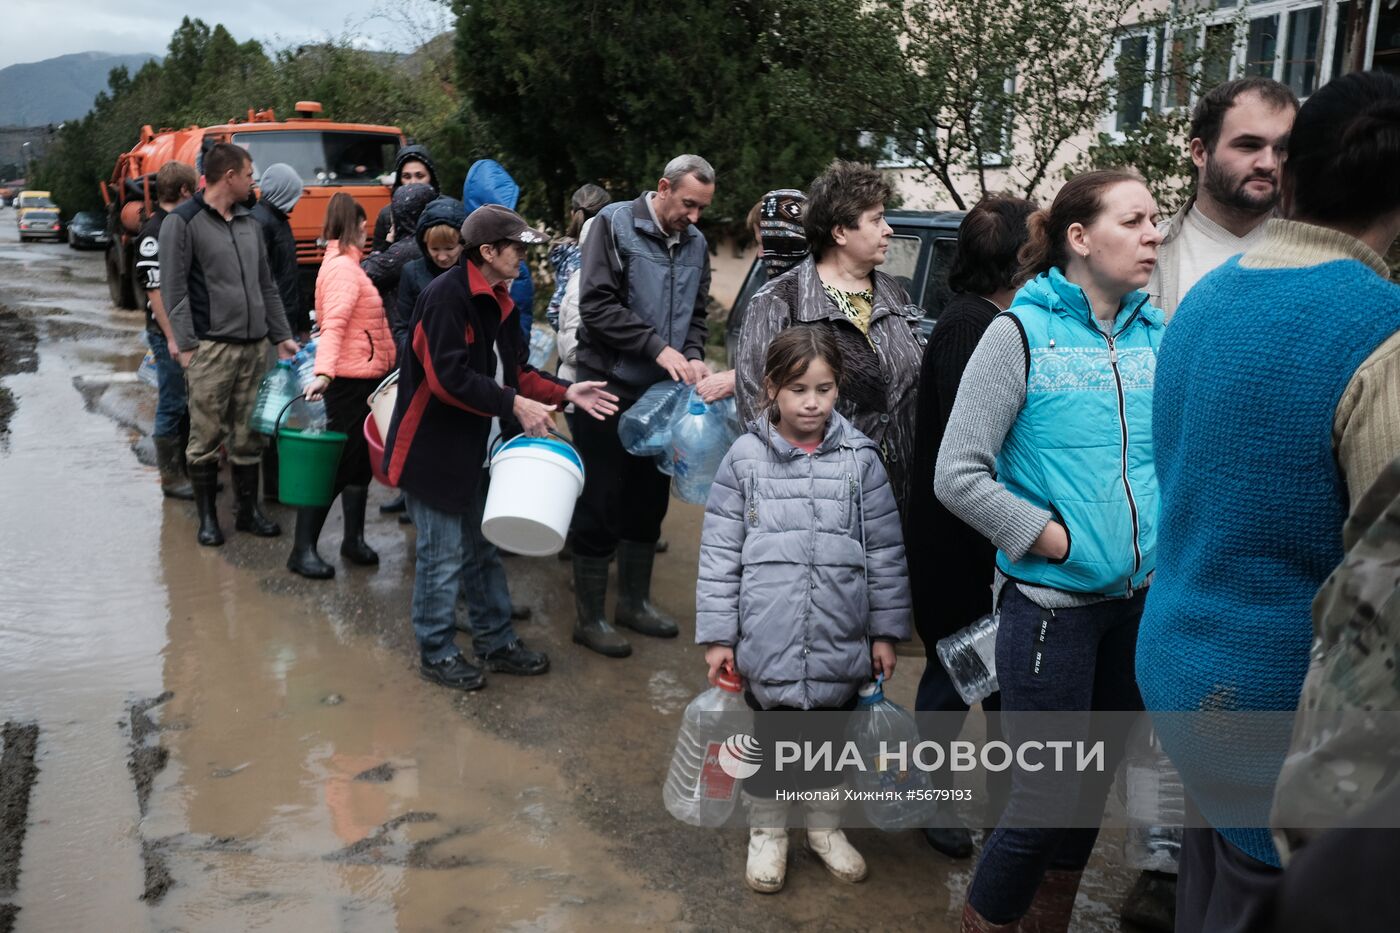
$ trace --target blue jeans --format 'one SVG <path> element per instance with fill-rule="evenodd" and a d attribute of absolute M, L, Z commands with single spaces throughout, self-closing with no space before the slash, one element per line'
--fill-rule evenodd
<path fill-rule="evenodd" d="M 154 421 L 153 437 L 179 438 L 186 433 L 188 421 L 188 402 L 186 382 L 183 367 L 169 355 L 165 335 L 147 331 L 145 337 L 155 359 L 158 382 L 158 398 Z"/>
<path fill-rule="evenodd" d="M 412 599 L 411 620 L 423 660 L 431 662 L 451 657 L 460 652 L 455 643 L 456 603 L 459 590 L 465 595 L 474 653 L 480 657 L 505 647 L 518 638 L 510 620 L 511 603 L 505 570 L 497 548 L 486 540 L 481 532 L 484 497 L 484 485 L 465 514 L 454 514 L 433 509 L 411 494 L 405 496 L 407 509 L 417 532 L 415 576 Z"/>
<path fill-rule="evenodd" d="M 1002 699 L 1003 729 L 1012 746 L 1028 737 L 1017 737 L 1015 711 L 1128 711 L 1143 709 L 1135 678 L 1135 646 L 1146 589 L 1127 599 L 1108 600 L 1082 607 L 1045 610 L 1034 604 L 1011 583 L 1003 590 L 996 644 L 996 668 Z M 1077 774 L 1073 770 L 1028 772 L 1013 767 L 1011 798 L 999 826 L 988 836 L 968 894 L 969 903 L 988 921 L 1003 925 L 1019 919 L 1027 912 L 1046 870 L 1079 871 L 1088 863 L 1099 829 L 1082 827 L 1101 816 L 1107 795 L 1125 750 L 1127 735 L 1107 736 L 1104 774 Z M 1077 829 L 1036 826 L 1037 816 L 1067 802 L 1076 801 L 1078 815 L 1087 817 Z"/>

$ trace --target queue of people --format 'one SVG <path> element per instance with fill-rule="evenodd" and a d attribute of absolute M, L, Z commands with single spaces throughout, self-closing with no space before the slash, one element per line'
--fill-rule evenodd
<path fill-rule="evenodd" d="M 882 266 L 890 249 L 889 184 L 876 168 L 837 160 L 806 188 L 769 191 L 751 214 L 770 279 L 749 304 L 731 373 L 713 373 L 705 359 L 711 254 L 697 225 L 716 192 L 715 168 L 693 153 L 670 160 L 652 191 L 616 203 L 596 184 L 575 192 L 569 231 L 551 250 L 557 285 L 547 317 L 559 329 L 560 373 L 529 365 L 530 307 L 512 296 L 531 249 L 551 242 L 512 209 L 518 188 L 497 162 L 477 162 L 465 191 L 478 205 L 441 197 L 427 152 L 404 150 L 381 249 L 363 256 L 366 216 L 347 194 L 331 201 L 316 292 L 321 342 L 308 399 L 325 399 L 332 425 L 352 438 L 335 481 L 346 519 L 341 554 L 356 565 L 378 561 L 363 535 L 370 461 L 360 430 L 374 386 L 396 369 L 399 391 L 381 465 L 417 528 L 411 619 L 425 679 L 458 690 L 482 688 L 486 672 L 542 675 L 550 658 L 519 639 L 501 553 L 481 534 L 492 436 L 545 435 L 563 408 L 587 477 L 572 520 L 573 642 L 608 658 L 631 655 L 628 635 L 674 639 L 683 627 L 652 600 L 653 572 L 670 479 L 620 443 L 618 421 L 651 385 L 670 379 L 714 400 L 735 393 L 745 430 L 721 463 L 701 532 L 695 632 L 711 680 L 739 674 L 752 710 L 849 710 L 863 682 L 895 673 L 894 643 L 919 630 L 928 653 L 917 709 L 966 713 L 931 645 L 991 610 L 998 614 L 996 708 L 1014 741 L 1018 713 L 1049 711 L 1292 711 L 1309 681 L 1313 596 L 1345 558 L 1343 527 L 1374 485 L 1400 455 L 1400 292 L 1381 257 L 1400 235 L 1400 78 L 1367 72 L 1329 81 L 1301 106 L 1285 86 L 1260 77 L 1229 81 L 1200 98 L 1189 131 L 1197 188 L 1179 215 L 1163 221 L 1150 190 L 1134 171 L 1090 171 L 1069 179 L 1048 205 L 988 196 L 964 217 L 950 283 L 956 295 L 926 342 L 921 310 Z M 284 359 L 298 350 L 263 240 L 245 232 L 252 167 L 245 151 L 223 143 L 204 154 L 204 190 L 186 172 L 161 170 L 146 279 L 152 352 L 166 351 L 156 433 L 165 495 L 180 497 L 178 383 L 189 387 L 186 459 L 202 545 L 223 543 L 214 503 L 220 446 L 230 455 L 239 531 L 280 533 L 256 506 L 259 445 L 246 417 L 271 344 Z M 1182 776 L 1197 828 L 1186 829 L 1174 902 L 1178 929 L 1222 931 L 1293 929 L 1277 907 L 1307 883 L 1308 858 L 1288 877 L 1268 819 L 1287 746 L 1251 747 L 1160 727 L 1160 740 Z M 1114 735 L 1100 775 L 1012 770 L 1000 822 L 983 840 L 961 919 L 963 931 L 1066 930 L 1098 829 L 1028 827 L 1051 801 L 1071 799 L 1100 816 L 1128 736 Z M 747 784 L 749 887 L 769 894 L 784 887 L 788 846 L 783 783 L 767 775 Z M 840 807 L 810 807 L 806 843 L 838 880 L 858 882 L 869 869 L 840 828 Z M 315 549 L 327 509 L 300 511 L 290 569 L 312 579 L 334 575 Z M 925 832 L 932 847 L 956 859 L 973 855 L 972 832 L 954 827 Z M 458 594 L 465 596 L 473 658 L 456 646 Z M 1394 689 L 1348 702 L 1394 705 Z M 605 606 L 614 561 L 618 594 L 611 618 Z"/>

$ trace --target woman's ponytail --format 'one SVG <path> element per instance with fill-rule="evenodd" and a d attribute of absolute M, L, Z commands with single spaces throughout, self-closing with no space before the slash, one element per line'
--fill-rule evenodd
<path fill-rule="evenodd" d="M 1069 260 L 1066 237 L 1069 227 L 1077 223 L 1086 226 L 1092 223 L 1102 210 L 1103 192 L 1122 182 L 1142 182 L 1141 175 L 1125 170 L 1097 170 L 1074 176 L 1060 190 L 1049 209 L 1038 210 L 1027 219 L 1029 238 L 1018 255 L 1021 281 L 1028 281 L 1054 267 L 1064 270 Z"/>

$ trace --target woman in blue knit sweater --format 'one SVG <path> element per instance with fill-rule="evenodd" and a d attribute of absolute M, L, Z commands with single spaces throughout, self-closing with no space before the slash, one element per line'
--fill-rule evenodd
<path fill-rule="evenodd" d="M 1138 623 L 1155 559 L 1157 500 L 1150 429 L 1155 361 L 1164 319 L 1142 290 L 1153 270 L 1158 243 L 1155 201 L 1138 176 L 1123 172 L 1092 172 L 1075 177 L 1062 188 L 1050 208 L 1029 218 L 1030 239 L 1021 253 L 1023 285 L 1007 312 L 994 318 L 967 364 L 938 456 L 934 492 L 950 511 L 995 544 L 1000 622 L 995 656 L 1003 713 L 1142 709 L 1132 670 Z M 1124 744 L 1121 736 L 1107 748 L 1104 774 L 1082 775 L 1069 771 L 1013 771 L 1010 802 L 984 847 L 962 916 L 962 930 L 1067 930 L 1079 881 L 1097 837 L 1097 823 Z M 1078 828 L 1046 827 L 1046 815 L 1064 812 L 1073 807 Z M 1003 725 L 1013 745 L 1031 739 L 1013 714 Z"/>
<path fill-rule="evenodd" d="M 1213 829 L 1187 829 L 1180 861 L 1178 930 L 1241 930 L 1272 888 L 1280 862 L 1267 827 L 1271 798 L 1289 740 L 1287 715 L 1274 730 L 1232 712 L 1294 711 L 1307 669 L 1313 636 L 1309 609 L 1319 587 L 1343 556 L 1342 528 L 1349 509 L 1400 447 L 1400 294 L 1382 258 L 1400 230 L 1400 78 L 1378 73 L 1351 74 L 1327 83 L 1301 107 L 1280 181 L 1285 218 L 1270 220 L 1262 240 L 1202 279 L 1182 302 L 1161 348 L 1153 422 L 1161 500 L 1158 575 L 1145 611 L 1138 643 L 1137 676 L 1148 710 L 1183 714 L 1154 716 L 1164 747 L 1183 777 L 1189 801 Z"/>

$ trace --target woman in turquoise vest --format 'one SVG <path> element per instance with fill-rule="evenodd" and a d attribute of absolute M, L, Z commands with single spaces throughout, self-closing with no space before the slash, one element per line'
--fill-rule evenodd
<path fill-rule="evenodd" d="M 1030 239 L 1021 252 L 1023 285 L 1006 313 L 993 320 L 968 363 L 938 456 L 934 491 L 950 511 L 988 538 L 998 549 L 993 587 L 1000 614 L 995 660 L 1003 711 L 1141 710 L 1133 663 L 1138 623 L 1155 561 L 1157 494 L 1151 436 L 1153 377 L 1164 317 L 1144 293 L 1160 241 L 1155 201 L 1138 176 L 1117 170 L 1078 175 L 1063 187 L 1050 208 L 1030 215 Z M 963 914 L 963 931 L 1008 929 L 1031 917 L 1044 929 L 1067 929 L 1076 891 L 1098 828 L 1047 828 L 1044 818 L 1074 808 L 1079 826 L 1098 820 L 1122 750 L 1122 740 L 1109 743 L 1102 774 L 1013 771 L 1011 799 L 984 847 Z M 1018 735 L 1014 715 L 1005 724 L 1012 746 L 1033 736 Z"/>

